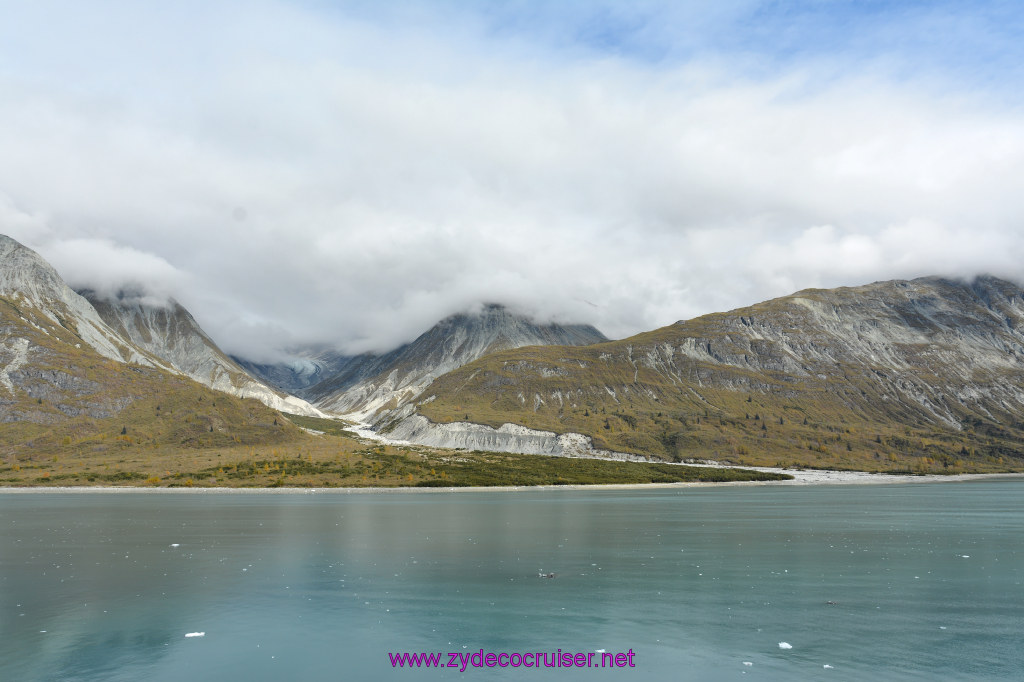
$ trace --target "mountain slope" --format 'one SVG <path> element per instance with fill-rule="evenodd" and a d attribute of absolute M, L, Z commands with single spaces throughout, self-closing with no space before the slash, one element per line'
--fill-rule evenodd
<path fill-rule="evenodd" d="M 985 276 L 969 283 L 935 278 L 874 283 L 863 287 L 805 291 L 750 307 L 689 320 L 620 341 L 578 348 L 527 348 L 489 355 L 435 380 L 416 409 L 433 422 L 470 422 L 497 427 L 507 422 L 557 433 L 579 432 L 592 438 L 596 447 L 673 459 L 716 458 L 748 463 L 799 463 L 815 466 L 918 470 L 1015 467 L 1024 463 L 1024 290 L 1009 282 Z M 404 436 L 424 429 L 410 409 L 390 415 L 397 434 Z"/>
<path fill-rule="evenodd" d="M 383 355 L 366 355 L 357 357 L 347 364 L 341 372 L 307 389 L 303 394 L 323 409 L 339 413 L 353 413 L 359 416 L 368 416 L 383 407 L 396 407 L 416 397 L 437 377 L 489 353 L 507 349 L 533 345 L 584 345 L 607 340 L 598 330 L 588 325 L 538 324 L 499 305 L 489 304 L 476 313 L 460 313 L 446 318 L 412 342 Z"/>
<path fill-rule="evenodd" d="M 0 453 L 25 461 L 38 453 L 64 448 L 72 453 L 101 453 L 140 445 L 167 444 L 185 448 L 230 443 L 279 443 L 295 438 L 299 431 L 261 403 L 231 397 L 207 388 L 167 368 L 165 362 L 119 337 L 84 299 L 69 289 L 43 258 L 14 241 L 0 235 L 0 425 Z"/>
<path fill-rule="evenodd" d="M 122 338 L 164 361 L 172 368 L 211 388 L 240 397 L 252 397 L 275 409 L 310 416 L 324 416 L 304 400 L 275 390 L 255 379 L 224 353 L 200 327 L 191 314 L 172 298 L 162 304 L 148 301 L 142 292 L 119 291 L 115 299 L 100 297 L 92 290 L 82 290 L 82 294 L 97 311 L 105 323 Z"/>
<path fill-rule="evenodd" d="M 60 334 L 58 328 L 65 330 L 75 337 L 77 343 L 87 345 L 106 358 L 148 366 L 165 366 L 159 360 L 133 347 L 108 326 L 88 301 L 72 290 L 49 264 L 38 254 L 5 235 L 0 235 L 0 295 L 16 312 L 16 317 L 45 334 Z"/>

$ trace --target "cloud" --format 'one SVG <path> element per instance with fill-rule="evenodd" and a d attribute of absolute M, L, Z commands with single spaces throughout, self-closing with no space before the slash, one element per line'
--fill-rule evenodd
<path fill-rule="evenodd" d="M 296 343 L 330 343 L 354 352 L 385 349 L 412 338 L 442 317 L 485 301 L 505 302 L 546 319 L 592 322 L 613 338 L 812 286 L 852 285 L 885 278 L 982 272 L 1018 276 L 1024 242 L 1019 179 L 1024 176 L 1024 127 L 1010 87 L 994 87 L 1009 61 L 950 68 L 932 41 L 904 51 L 893 35 L 938 25 L 955 44 L 1005 43 L 991 21 L 1003 5 L 982 3 L 957 34 L 948 4 L 933 11 L 820 14 L 811 2 L 786 13 L 770 3 L 739 2 L 679 10 L 674 3 L 497 3 L 472 11 L 463 3 L 343 3 L 339 5 L 221 2 L 155 10 L 114 2 L 104 12 L 63 4 L 18 12 L 0 33 L 0 231 L 23 236 L 74 283 L 112 288 L 130 280 L 177 297 L 226 350 L 264 359 Z"/>
<path fill-rule="evenodd" d="M 56 268 L 66 282 L 74 289 L 90 288 L 102 297 L 114 298 L 123 293 L 141 293 L 148 303 L 162 304 L 177 291 L 185 290 L 188 286 L 188 276 L 159 256 L 101 239 L 78 238 L 74 239 L 57 239 L 51 242 L 35 245 L 36 250 Z"/>

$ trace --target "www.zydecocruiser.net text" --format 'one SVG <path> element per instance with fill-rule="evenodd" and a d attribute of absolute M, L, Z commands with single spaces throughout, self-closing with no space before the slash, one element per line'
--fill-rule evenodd
<path fill-rule="evenodd" d="M 428 653 L 388 652 L 391 667 L 398 668 L 406 667 L 415 668 L 457 668 L 461 673 L 472 667 L 572 668 L 609 668 L 636 667 L 634 661 L 635 652 L 630 648 L 627 652 L 611 653 L 603 651 L 589 652 L 564 652 L 560 649 L 554 652 L 486 652 L 482 649 L 475 652 L 434 652 Z"/>

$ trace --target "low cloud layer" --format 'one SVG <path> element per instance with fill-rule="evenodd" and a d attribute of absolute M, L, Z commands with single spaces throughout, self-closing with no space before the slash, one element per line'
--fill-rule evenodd
<path fill-rule="evenodd" d="M 692 25 L 725 35 L 771 5 L 740 1 L 706 14 L 630 13 L 627 4 L 607 3 L 600 26 L 590 13 L 545 18 L 505 3 L 492 15 L 460 9 L 465 3 L 398 3 L 386 14 L 355 2 L 330 11 L 317 5 L 221 2 L 153 12 L 113 2 L 106 13 L 60 5 L 55 24 L 19 13 L 0 36 L 0 230 L 41 251 L 73 285 L 115 289 L 123 283 L 143 284 L 180 300 L 226 350 L 265 360 L 298 343 L 328 343 L 352 351 L 386 349 L 417 335 L 443 316 L 485 301 L 505 302 L 544 318 L 593 323 L 611 337 L 621 337 L 707 312 L 732 308 L 805 288 L 932 274 L 965 276 L 985 272 L 1021 280 L 1024 257 L 1024 120 L 1010 87 L 998 88 L 1001 60 L 980 61 L 974 74 L 948 65 L 937 48 L 901 53 L 886 32 L 931 26 L 968 26 L 949 40 L 981 42 L 988 14 L 954 24 L 944 13 L 865 25 L 862 40 L 833 53 L 819 43 L 777 50 L 758 33 L 749 46 L 717 50 Z M 823 22 L 805 13 L 789 23 L 810 40 Z M 34 29 L 46 31 L 48 51 L 27 43 Z"/>

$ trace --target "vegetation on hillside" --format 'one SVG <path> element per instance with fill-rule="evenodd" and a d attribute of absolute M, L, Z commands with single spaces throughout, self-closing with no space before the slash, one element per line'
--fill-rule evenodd
<path fill-rule="evenodd" d="M 915 369 L 907 376 L 891 376 L 842 357 L 830 358 L 828 366 L 798 373 L 786 370 L 793 358 L 770 340 L 748 340 L 733 330 L 756 315 L 786 321 L 783 301 L 681 323 L 619 341 L 584 347 L 530 347 L 489 355 L 437 379 L 424 396 L 417 411 L 434 422 L 466 421 L 498 427 L 507 422 L 556 433 L 577 432 L 590 436 L 597 448 L 644 455 L 669 461 L 712 460 L 738 464 L 921 473 L 1024 471 L 1024 419 L 996 403 L 981 411 L 943 403 L 958 418 L 955 426 L 935 418 L 912 400 L 894 398 L 894 385 L 946 385 L 945 366 L 933 359 L 936 349 L 924 346 L 901 348 Z M 780 332 L 802 336 L 810 346 L 829 342 L 795 326 Z M 691 344 L 687 354 L 677 351 L 682 344 Z M 1020 372 L 1005 379 L 1020 382 Z"/>
<path fill-rule="evenodd" d="M 433 487 L 554 485 L 616 483 L 747 481 L 782 480 L 789 476 L 734 469 L 700 468 L 675 465 L 576 459 L 500 453 L 470 452 L 387 445 L 347 437 L 334 421 L 282 415 L 278 421 L 294 420 L 323 432 L 317 436 L 284 425 L 281 430 L 292 437 L 275 444 L 206 443 L 188 447 L 132 442 L 124 438 L 114 438 L 113 448 L 84 448 L 73 445 L 45 448 L 20 448 L 0 463 L 0 485 L 29 486 L 70 486 L 93 485 L 160 487 Z"/>
<path fill-rule="evenodd" d="M 73 325 L 56 324 L 42 314 L 0 299 L 0 329 L 11 345 L 20 338 L 25 357 L 5 363 L 4 385 L 0 388 L 0 485 L 29 486 L 97 485 L 167 487 L 219 486 L 240 487 L 329 487 L 512 485 L 612 483 L 694 480 L 768 480 L 776 477 L 756 473 L 611 462 L 590 461 L 387 446 L 361 441 L 341 421 L 281 414 L 252 399 L 241 399 L 209 389 L 187 378 L 155 368 L 116 362 L 103 358 L 82 341 Z M 9 345 L 2 350 L 13 358 L 19 352 Z"/>

